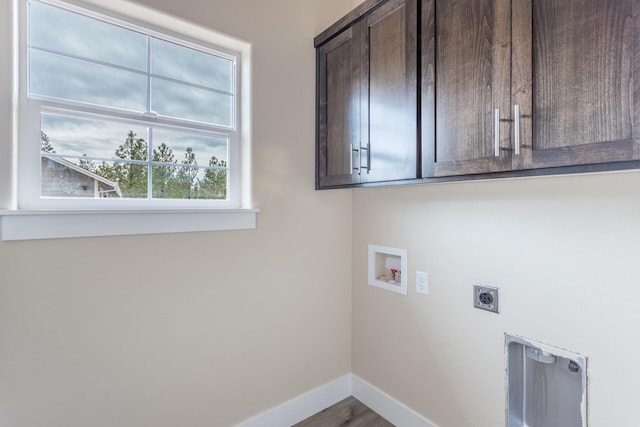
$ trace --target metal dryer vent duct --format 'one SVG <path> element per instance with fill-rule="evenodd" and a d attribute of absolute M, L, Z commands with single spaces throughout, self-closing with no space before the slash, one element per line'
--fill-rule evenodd
<path fill-rule="evenodd" d="M 556 356 L 551 353 L 543 351 L 538 348 L 530 346 L 526 346 L 526 356 L 530 359 L 534 360 L 538 362 L 548 364 L 552 364 L 556 362 Z"/>
<path fill-rule="evenodd" d="M 508 391 L 507 395 L 508 415 L 508 427 L 549 427 L 553 426 L 570 427 L 587 427 L 587 358 L 577 353 L 526 338 L 505 334 L 505 343 Z"/>

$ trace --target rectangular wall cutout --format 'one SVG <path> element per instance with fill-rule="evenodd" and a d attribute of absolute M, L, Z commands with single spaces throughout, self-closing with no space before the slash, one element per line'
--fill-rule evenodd
<path fill-rule="evenodd" d="M 508 427 L 518 427 L 522 426 L 535 427 L 559 426 L 566 427 L 587 427 L 587 360 L 585 356 L 545 344 L 520 337 L 505 334 L 505 348 L 507 355 Z"/>
<path fill-rule="evenodd" d="M 407 250 L 373 245 L 368 245 L 368 284 L 374 286 L 387 290 L 405 295 L 407 295 Z"/>

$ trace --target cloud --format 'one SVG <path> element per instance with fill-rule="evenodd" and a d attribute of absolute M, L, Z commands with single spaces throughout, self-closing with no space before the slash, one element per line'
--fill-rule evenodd
<path fill-rule="evenodd" d="M 145 75 L 74 59 L 32 49 L 30 57 L 31 62 L 30 73 L 30 90 L 32 94 L 131 110 L 136 111 L 144 111 L 146 107 L 146 97 L 147 87 Z"/>
<path fill-rule="evenodd" d="M 192 148 L 196 156 L 196 160 L 200 166 L 207 166 L 210 158 L 214 156 L 220 160 L 224 160 L 228 162 L 228 141 L 227 137 L 207 134 L 201 134 L 186 132 L 180 132 L 162 129 L 154 129 L 153 136 L 155 147 L 162 143 L 166 144 L 172 149 L 174 154 L 180 162 L 183 158 L 183 154 L 188 147 Z"/>
<path fill-rule="evenodd" d="M 182 46 L 155 38 L 151 38 L 151 70 L 153 74 L 202 86 L 207 88 L 231 93 L 233 89 L 233 64 L 231 60 Z"/>
<path fill-rule="evenodd" d="M 72 157 L 85 155 L 89 158 L 114 158 L 116 150 L 125 140 L 129 132 L 133 131 L 136 136 L 152 143 L 154 148 L 164 143 L 171 148 L 177 160 L 181 161 L 187 148 L 192 148 L 199 166 L 208 166 L 209 160 L 212 156 L 228 162 L 228 146 L 229 142 L 227 137 L 205 133 L 184 132 L 159 128 L 154 128 L 150 139 L 147 127 L 123 122 L 73 117 L 54 114 L 42 114 L 42 130 L 46 133 L 55 149 L 56 153 Z"/>
<path fill-rule="evenodd" d="M 113 121 L 82 118 L 66 116 L 55 114 L 42 114 L 42 131 L 46 133 L 55 149 L 57 154 L 73 156 L 81 156 L 86 154 L 88 157 L 113 158 L 116 150 L 125 140 L 128 132 L 132 131 L 140 137 L 147 139 L 147 128 L 143 126 Z"/>
<path fill-rule="evenodd" d="M 147 71 L 147 59 L 146 52 L 147 40 L 144 34 L 112 24 L 62 9 L 54 6 L 32 1 L 30 5 L 30 18 L 29 33 L 31 45 L 43 49 L 51 50 L 116 65 L 141 71 Z"/>
<path fill-rule="evenodd" d="M 228 126 L 232 125 L 232 97 L 227 95 L 194 87 L 154 78 L 151 87 L 152 110 L 162 115 Z"/>

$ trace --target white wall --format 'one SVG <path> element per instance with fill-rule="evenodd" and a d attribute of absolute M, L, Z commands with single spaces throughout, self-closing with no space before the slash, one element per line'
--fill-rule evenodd
<path fill-rule="evenodd" d="M 638 336 L 640 289 L 638 285 L 640 258 L 640 173 L 631 172 L 614 174 L 537 178 L 355 190 L 353 212 L 353 373 L 388 393 L 442 427 L 504 427 L 505 391 L 504 332 L 508 332 L 584 354 L 588 357 L 590 427 L 634 427 L 638 425 L 637 399 L 640 374 L 635 358 L 640 351 Z M 405 297 L 367 285 L 366 265 L 367 243 L 408 249 L 409 295 Z M 497 315 L 472 308 L 472 285 L 476 283 L 498 286 L 501 292 L 501 314 Z M 415 270 L 429 272 L 430 294 L 422 297 L 415 293 Z"/>
<path fill-rule="evenodd" d="M 0 39 L 0 57 L 7 58 L 3 61 L 0 61 L 0 130 L 1 133 L 0 146 L 1 153 L 0 158 L 0 206 L 6 208 L 12 207 L 11 193 L 14 185 L 12 164 L 13 162 L 13 151 L 11 148 L 11 138 L 13 127 L 13 115 L 11 114 L 12 98 L 11 82 L 12 76 L 12 61 L 8 59 L 12 56 L 11 42 L 11 35 L 12 9 L 9 0 L 4 0 L 0 5 L 0 31 L 2 31 Z"/>
<path fill-rule="evenodd" d="M 0 425 L 10 427 L 122 427 L 229 426 L 350 372 L 351 256 L 351 192 L 314 192 L 314 165 L 315 59 L 313 37 L 348 11 L 352 4 L 343 0 L 182 0 L 147 0 L 139 2 L 253 43 L 253 146 L 255 206 L 261 208 L 256 231 L 222 232 L 0 243 Z M 0 60 L 0 209 L 11 204 L 10 63 Z M 10 47 L 9 0 L 0 1 L 0 57 L 8 59 Z"/>

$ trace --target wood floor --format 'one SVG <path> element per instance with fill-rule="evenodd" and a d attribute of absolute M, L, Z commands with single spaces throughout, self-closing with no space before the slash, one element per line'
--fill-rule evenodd
<path fill-rule="evenodd" d="M 293 426 L 291 427 L 375 427 L 394 427 L 392 424 L 359 401 L 353 397 L 349 397 Z"/>

